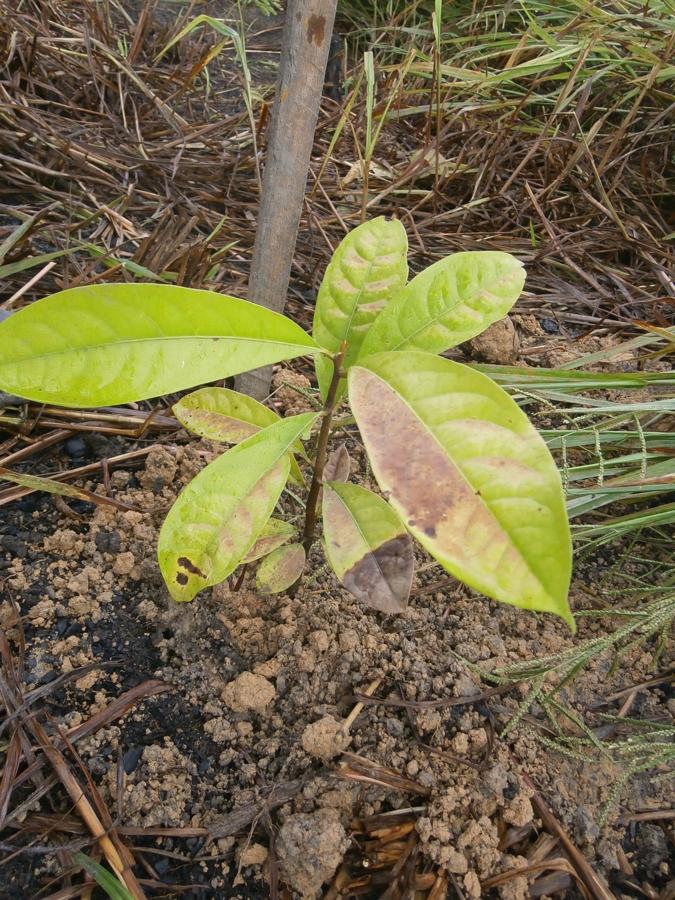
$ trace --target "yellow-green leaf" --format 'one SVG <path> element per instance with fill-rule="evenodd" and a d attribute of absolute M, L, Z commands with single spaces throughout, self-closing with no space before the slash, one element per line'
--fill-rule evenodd
<path fill-rule="evenodd" d="M 193 392 L 181 398 L 173 407 L 174 414 L 180 423 L 189 431 L 209 440 L 236 444 L 279 420 L 278 414 L 255 399 L 232 390 L 220 387 L 206 387 Z M 304 480 L 296 459 L 291 456 L 291 477 L 297 484 L 302 484 Z M 297 452 L 304 454 L 302 444 L 298 441 L 295 446 Z"/>
<path fill-rule="evenodd" d="M 489 378 L 463 365 L 417 351 L 378 353 L 351 369 L 349 377 L 350 402 L 380 488 L 415 537 L 453 575 L 491 598 L 523 608 L 556 613 L 575 628 L 567 599 L 571 570 L 571 542 L 560 477 L 546 445 L 516 403 Z"/>
<path fill-rule="evenodd" d="M 210 440 L 236 444 L 279 420 L 278 414 L 258 401 L 241 393 L 221 387 L 206 387 L 193 392 L 181 398 L 173 407 L 174 414 L 180 423 L 189 431 Z"/>
<path fill-rule="evenodd" d="M 362 345 L 360 358 L 364 359 L 370 354 L 387 350 L 420 350 L 439 353 L 475 337 L 496 321 L 504 317 L 519 297 L 525 281 L 525 272 L 521 262 L 508 253 L 496 251 L 469 251 L 452 254 L 429 267 L 414 278 L 392 301 L 374 323 Z"/>
<path fill-rule="evenodd" d="M 356 597 L 368 606 L 386 613 L 400 613 L 406 608 L 412 582 L 414 559 L 411 539 L 397 513 L 381 497 L 366 489 L 349 483 L 333 482 L 324 484 L 323 509 L 324 538 L 327 558 L 341 583 Z"/>
<path fill-rule="evenodd" d="M 260 533 L 253 546 L 242 560 L 243 563 L 250 563 L 267 555 L 293 538 L 297 532 L 295 527 L 290 523 L 271 517 Z"/>
<path fill-rule="evenodd" d="M 71 406 L 113 405 L 160 396 L 230 376 L 263 365 L 302 355 L 322 352 L 309 335 L 289 319 L 252 303 L 212 292 L 162 284 L 100 284 L 69 289 L 28 305 L 0 324 L 0 389 L 35 401 Z"/>
<path fill-rule="evenodd" d="M 313 326 L 313 335 L 318 344 L 335 354 L 339 351 L 343 341 L 347 341 L 347 353 L 343 364 L 346 368 L 356 359 L 367 331 L 391 298 L 406 283 L 408 271 L 407 256 L 407 235 L 400 221 L 378 217 L 359 226 L 347 234 L 336 250 L 327 268 L 317 297 Z M 325 399 L 332 374 L 332 360 L 316 358 L 317 375 L 322 395 Z"/>
<path fill-rule="evenodd" d="M 283 546 L 275 550 L 266 557 L 259 566 L 256 577 L 257 588 L 263 593 L 272 594 L 280 593 L 291 587 L 301 577 L 305 563 L 305 550 L 301 544 L 292 544 L 287 546 Z"/>
<path fill-rule="evenodd" d="M 160 531 L 158 549 L 160 568 L 172 596 L 178 601 L 190 601 L 202 588 L 222 582 L 249 553 L 270 517 L 286 482 L 289 471 L 289 449 L 308 425 L 319 414 L 308 413 L 280 420 L 237 445 L 209 464 L 182 492 L 171 509 Z"/>

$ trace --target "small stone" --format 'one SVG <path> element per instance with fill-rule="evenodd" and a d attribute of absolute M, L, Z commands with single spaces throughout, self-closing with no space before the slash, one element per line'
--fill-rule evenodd
<path fill-rule="evenodd" d="M 166 486 L 173 483 L 176 476 L 178 465 L 174 454 L 162 445 L 157 445 L 150 450 L 146 460 L 145 470 L 140 477 L 140 481 L 143 487 L 156 493 L 160 492 Z"/>
<path fill-rule="evenodd" d="M 90 689 L 96 682 L 99 678 L 101 673 L 97 670 L 93 670 L 83 676 L 75 682 L 75 687 L 79 690 L 84 692 Z"/>
<path fill-rule="evenodd" d="M 392 736 L 399 737 L 403 735 L 404 731 L 404 725 L 402 721 L 394 717 L 388 717 L 385 722 L 385 725 L 387 733 Z"/>
<path fill-rule="evenodd" d="M 481 888 L 479 879 L 475 871 L 471 870 L 464 877 L 463 881 L 465 890 L 468 896 L 468 897 L 477 899 L 481 897 Z"/>
<path fill-rule="evenodd" d="M 660 875 L 661 863 L 668 861 L 669 855 L 668 840 L 664 831 L 659 825 L 653 823 L 645 822 L 640 824 L 636 841 L 636 854 L 640 864 L 643 868 L 647 877 L 653 881 Z"/>
<path fill-rule="evenodd" d="M 73 437 L 66 441 L 65 446 L 66 453 L 73 459 L 80 460 L 86 456 L 87 448 L 84 439 L 79 436 L 77 437 Z"/>
<path fill-rule="evenodd" d="M 417 715 L 416 720 L 418 729 L 423 732 L 435 732 L 441 725 L 442 719 L 438 710 L 432 709 L 422 709 Z"/>
<path fill-rule="evenodd" d="M 316 667 L 316 657 L 313 651 L 305 648 L 298 657 L 298 670 L 301 672 L 310 673 L 314 671 Z"/>
<path fill-rule="evenodd" d="M 465 733 L 459 732 L 452 740 L 452 744 L 453 752 L 458 755 L 466 755 L 468 751 L 468 738 Z"/>
<path fill-rule="evenodd" d="M 580 844 L 594 844 L 600 836 L 600 829 L 592 813 L 587 807 L 582 805 L 578 807 L 575 817 L 574 830 L 576 840 Z"/>
<path fill-rule="evenodd" d="M 137 767 L 143 752 L 143 747 L 134 747 L 126 751 L 123 756 L 122 762 L 125 774 L 131 774 Z"/>
<path fill-rule="evenodd" d="M 448 848 L 447 858 L 445 864 L 448 870 L 449 871 L 455 874 L 466 874 L 468 869 L 468 864 L 465 856 L 452 848 Z"/>
<path fill-rule="evenodd" d="M 109 553 L 113 554 L 119 552 L 121 547 L 121 539 L 119 531 L 114 530 L 110 531 L 98 531 L 95 535 L 94 539 L 96 547 L 101 553 Z"/>
<path fill-rule="evenodd" d="M 469 735 L 469 740 L 471 744 L 471 748 L 474 753 L 481 750 L 487 746 L 488 741 L 487 734 L 484 728 L 479 728 L 475 729 L 472 729 Z"/>
<path fill-rule="evenodd" d="M 457 679 L 454 685 L 453 692 L 457 697 L 477 696 L 480 692 L 474 681 L 466 674 L 461 674 Z"/>
<path fill-rule="evenodd" d="M 314 631 L 309 635 L 309 642 L 318 652 L 322 653 L 329 649 L 330 643 L 328 635 L 326 631 L 322 629 Z"/>

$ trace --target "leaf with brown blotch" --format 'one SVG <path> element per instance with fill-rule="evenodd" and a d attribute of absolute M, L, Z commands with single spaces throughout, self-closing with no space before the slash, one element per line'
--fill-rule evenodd
<path fill-rule="evenodd" d="M 414 559 L 411 539 L 399 517 L 383 498 L 364 488 L 348 483 L 333 482 L 324 484 L 323 508 L 324 537 L 327 557 L 340 582 L 358 599 L 370 607 L 389 614 L 402 612 L 406 608 L 412 582 Z"/>
<path fill-rule="evenodd" d="M 293 544 L 276 549 L 263 560 L 258 569 L 256 577 L 256 583 L 258 588 L 262 593 L 271 594 L 281 593 L 291 587 L 301 577 L 305 563 L 305 550 L 301 544 Z"/>
<path fill-rule="evenodd" d="M 173 407 L 174 414 L 184 427 L 193 433 L 210 440 L 236 444 L 279 420 L 279 416 L 273 411 L 257 400 L 232 390 L 220 387 L 206 387 L 193 392 L 181 398 Z"/>
<path fill-rule="evenodd" d="M 270 518 L 251 549 L 241 562 L 246 563 L 250 563 L 259 559 L 275 550 L 287 542 L 296 535 L 296 528 L 291 524 L 279 519 L 274 518 Z"/>
<path fill-rule="evenodd" d="M 416 350 L 375 354 L 349 371 L 349 400 L 379 486 L 418 541 L 454 576 L 491 598 L 520 607 L 558 614 L 574 630 L 574 623 L 567 600 L 571 571 L 571 540 L 560 475 L 546 444 L 514 400 L 488 377 L 461 364 Z"/>
<path fill-rule="evenodd" d="M 211 386 L 190 393 L 181 398 L 173 407 L 174 414 L 180 423 L 189 431 L 209 440 L 232 444 L 236 444 L 280 420 L 280 416 L 274 411 L 258 401 L 240 393 L 226 388 Z M 304 484 L 302 473 L 294 456 L 291 456 L 291 478 L 298 484 Z M 304 456 L 304 449 L 299 439 L 294 446 L 294 450 Z"/>
<path fill-rule="evenodd" d="M 324 468 L 323 477 L 324 482 L 338 481 L 341 482 L 347 482 L 349 478 L 351 469 L 351 460 L 345 444 L 341 444 L 329 455 Z"/>
<path fill-rule="evenodd" d="M 289 474 L 289 449 L 308 426 L 317 419 L 319 414 L 307 413 L 279 420 L 226 452 L 207 466 L 184 489 L 167 515 L 159 535 L 158 552 L 161 571 L 172 597 L 179 601 L 190 601 L 201 589 L 222 582 L 241 562 L 251 549 L 271 516 Z"/>

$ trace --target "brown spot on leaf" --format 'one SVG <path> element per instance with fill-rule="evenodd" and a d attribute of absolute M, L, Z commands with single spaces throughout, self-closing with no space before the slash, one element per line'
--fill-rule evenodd
<path fill-rule="evenodd" d="M 188 582 L 188 575 L 182 572 L 176 573 L 176 582 L 184 587 Z"/>
<path fill-rule="evenodd" d="M 310 45 L 313 41 L 317 47 L 321 47 L 325 38 L 325 16 L 310 15 L 307 28 L 307 40 Z"/>
<path fill-rule="evenodd" d="M 370 607 L 388 614 L 401 613 L 406 609 L 412 582 L 414 559 L 412 540 L 408 534 L 404 533 L 383 543 L 373 551 L 368 553 L 345 574 L 342 580 L 345 586 L 353 595 Z"/>
<path fill-rule="evenodd" d="M 203 578 L 208 577 L 188 558 L 183 556 L 177 559 L 177 565 L 184 569 L 191 574 L 197 575 Z M 187 583 L 187 577 L 186 581 L 181 583 Z"/>

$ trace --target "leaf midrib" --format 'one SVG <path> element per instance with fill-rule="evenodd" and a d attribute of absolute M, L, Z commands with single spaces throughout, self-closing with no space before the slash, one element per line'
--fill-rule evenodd
<path fill-rule="evenodd" d="M 459 306 L 465 305 L 469 305 L 470 301 L 473 301 L 478 294 L 486 289 L 480 288 L 473 293 L 468 299 L 464 300 L 458 297 L 455 303 L 450 306 L 446 307 L 442 314 L 435 316 L 430 316 L 425 323 L 409 335 L 390 348 L 381 348 L 393 351 L 399 350 L 415 339 L 420 334 L 433 325 L 439 323 L 448 314 Z M 401 308 L 404 306 L 402 302 Z"/>
<path fill-rule="evenodd" d="M 81 347 L 70 347 L 46 353 L 35 354 L 24 357 L 7 360 L 0 360 L 0 368 L 7 365 L 53 358 L 70 354 L 87 353 L 134 344 L 160 343 L 176 341 L 205 340 L 234 341 L 244 343 L 279 345 L 305 348 L 308 352 L 329 355 L 329 351 L 316 345 L 310 346 L 289 341 L 227 335 L 205 335 L 182 335 L 145 338 L 127 338 L 117 341 L 99 344 L 92 344 Z"/>
<path fill-rule="evenodd" d="M 369 262 L 362 285 L 358 290 L 350 313 L 347 319 L 346 326 L 340 338 L 339 344 L 345 341 L 350 333 L 353 319 L 359 307 L 361 298 L 365 291 L 369 276 L 375 266 L 377 260 L 380 255 L 380 251 L 381 247 L 384 242 L 384 236 L 382 235 L 377 239 L 376 250 L 373 257 Z"/>

